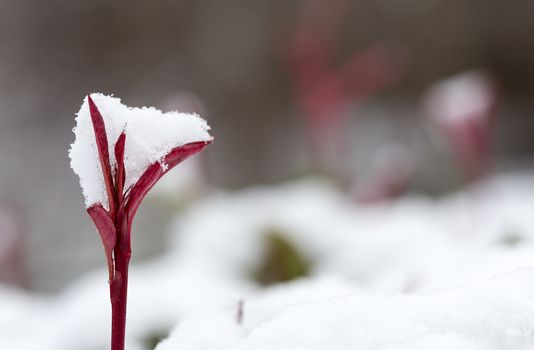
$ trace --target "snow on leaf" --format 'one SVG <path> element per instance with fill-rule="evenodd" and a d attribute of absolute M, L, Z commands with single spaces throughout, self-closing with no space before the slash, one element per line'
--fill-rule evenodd
<path fill-rule="evenodd" d="M 110 168 L 120 170 L 118 157 L 123 155 L 124 171 L 124 181 L 123 188 L 127 189 L 134 186 L 147 169 L 157 162 L 161 161 L 176 148 L 195 142 L 209 142 L 213 139 L 208 133 L 209 127 L 205 120 L 194 114 L 172 112 L 164 113 L 153 107 L 131 108 L 122 104 L 119 98 L 96 93 L 85 99 L 77 115 L 74 131 L 76 138 L 69 152 L 71 166 L 80 179 L 80 183 L 84 194 L 86 207 L 99 203 L 106 209 L 111 209 L 106 188 L 108 172 L 100 170 L 107 167 L 106 161 L 101 158 L 106 158 L 105 149 L 102 144 L 104 138 L 101 129 L 103 124 L 107 141 L 108 149 L 121 148 L 120 134 L 125 133 L 124 153 L 113 153 L 108 155 Z M 91 106 L 95 106 L 101 119 L 96 115 L 92 118 L 91 111 Z M 97 126 L 93 126 L 92 119 L 98 120 Z M 94 128 L 96 128 L 98 141 L 96 141 Z"/>

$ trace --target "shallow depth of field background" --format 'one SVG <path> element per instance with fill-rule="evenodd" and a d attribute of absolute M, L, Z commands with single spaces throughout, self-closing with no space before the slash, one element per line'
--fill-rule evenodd
<path fill-rule="evenodd" d="M 341 66 L 357 53 L 373 47 L 388 47 L 395 59 L 395 81 L 364 100 L 353 101 L 344 130 L 349 140 L 343 166 L 344 180 L 363 178 L 382 145 L 398 145 L 411 151 L 416 167 L 407 192 L 439 196 L 460 188 L 466 183 L 450 151 L 434 138 L 421 107 L 426 88 L 436 81 L 467 70 L 482 69 L 492 74 L 499 87 L 500 99 L 492 132 L 494 140 L 492 172 L 527 171 L 533 167 L 534 143 L 534 3 L 523 1 L 472 0 L 464 1 L 426 0 L 369 0 L 347 1 L 341 16 L 331 23 L 315 17 L 312 6 L 328 8 L 343 1 L 311 0 L 292 1 L 224 0 L 158 1 L 18 1 L 0 0 L 0 280 L 43 292 L 57 292 L 78 275 L 106 264 L 98 237 L 85 211 L 77 178 L 69 168 L 67 151 L 73 139 L 74 116 L 87 92 L 115 94 L 130 106 L 154 105 L 164 110 L 177 109 L 198 111 L 209 121 L 216 142 L 202 155 L 205 175 L 211 188 L 237 190 L 251 186 L 281 182 L 315 173 L 318 169 L 306 131 L 306 119 L 297 103 L 293 81 L 294 73 L 286 62 L 296 30 L 303 21 L 311 20 L 318 32 L 331 37 L 332 68 Z M 167 200 L 150 199 L 140 210 L 133 233 L 134 264 L 163 252 L 169 221 L 179 209 Z M 168 195 L 178 201 L 181 193 L 172 194 L 172 186 Z"/>

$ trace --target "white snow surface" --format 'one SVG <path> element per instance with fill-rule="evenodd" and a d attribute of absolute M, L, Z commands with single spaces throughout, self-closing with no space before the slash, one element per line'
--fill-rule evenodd
<path fill-rule="evenodd" d="M 171 230 L 172 238 L 168 252 L 153 262 L 137 265 L 134 251 L 130 279 L 128 309 L 127 350 L 144 350 L 143 340 L 152 334 L 173 329 L 171 334 L 156 350 L 288 349 L 301 350 L 441 349 L 480 350 L 528 349 L 534 346 L 534 175 L 526 174 L 494 178 L 478 186 L 438 199 L 413 196 L 371 207 L 355 204 L 327 182 L 307 181 L 247 190 L 234 193 L 214 193 L 197 202 L 177 218 Z M 93 350 L 109 348 L 110 309 L 106 272 L 105 268 L 81 279 L 53 299 L 0 290 L 0 345 L 0 349 Z M 251 279 L 251 272 L 262 261 L 265 233 L 270 228 L 276 228 L 313 265 L 310 275 L 301 279 L 262 288 Z M 238 300 L 244 300 L 243 324 L 236 322 Z"/>
<path fill-rule="evenodd" d="M 325 294 L 329 281 L 308 282 L 289 286 L 284 292 L 285 305 L 280 305 L 280 292 L 270 291 L 252 298 L 245 303 L 244 324 L 238 324 L 232 314 L 224 310 L 196 314 L 180 324 L 170 337 L 158 346 L 157 350 L 197 349 L 314 350 L 332 349 L 336 350 L 431 349 L 517 349 L 532 343 L 534 324 L 534 270 L 528 269 L 431 293 L 386 295 L 365 293 L 360 291 L 347 292 L 347 287 Z M 264 317 L 247 321 L 247 313 L 260 313 Z"/>
<path fill-rule="evenodd" d="M 101 113 L 106 127 L 111 166 L 113 170 L 116 163 L 114 155 L 114 145 L 121 133 L 125 131 L 126 137 L 124 161 L 126 174 L 125 189 L 133 185 L 147 168 L 152 164 L 159 161 L 174 148 L 193 142 L 213 140 L 208 132 L 210 128 L 205 120 L 194 114 L 171 112 L 165 113 L 153 107 L 132 108 L 124 105 L 119 98 L 98 93 L 92 93 L 91 97 Z M 69 153 L 72 168 L 79 177 L 85 200 L 85 205 L 89 207 L 96 203 L 101 203 L 107 210 L 109 206 L 93 128 L 90 115 L 88 101 L 86 96 L 76 118 L 76 126 L 73 130 L 75 135 L 75 140 L 72 144 Z"/>
<path fill-rule="evenodd" d="M 458 123 L 473 118 L 484 118 L 493 102 L 495 92 L 493 84 L 490 78 L 484 72 L 478 71 L 469 71 L 454 76 L 433 85 L 429 90 L 426 100 L 426 108 L 432 118 L 439 122 L 452 123 Z"/>

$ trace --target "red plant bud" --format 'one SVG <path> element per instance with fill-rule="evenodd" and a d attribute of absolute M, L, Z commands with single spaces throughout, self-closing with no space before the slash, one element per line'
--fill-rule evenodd
<path fill-rule="evenodd" d="M 110 292 L 112 307 L 112 327 L 111 350 L 124 350 L 128 272 L 128 267 L 131 254 L 130 240 L 131 236 L 131 226 L 137 210 L 145 196 L 161 177 L 175 166 L 190 156 L 203 150 L 212 140 L 207 131 L 208 127 L 197 120 L 193 127 L 199 127 L 201 131 L 193 130 L 193 134 L 201 140 L 182 144 L 170 149 L 164 156 L 145 167 L 130 170 L 142 171 L 141 176 L 126 188 L 127 170 L 125 163 L 125 154 L 128 149 L 127 138 L 128 131 L 125 127 L 113 145 L 113 151 L 114 159 L 110 158 L 108 147 L 108 134 L 103 116 L 92 98 L 88 96 L 89 111 L 98 153 L 98 158 L 102 173 L 105 190 L 107 196 L 109 209 L 104 208 L 106 203 L 95 202 L 88 206 L 87 211 L 94 223 L 102 241 L 107 260 L 109 274 Z M 79 167 L 81 163 L 74 162 L 71 147 L 71 160 Z M 182 118 L 194 118 L 191 114 Z M 77 173 L 81 176 L 82 171 L 78 168 Z M 116 164 L 112 170 L 113 159 Z M 139 138 L 139 128 L 136 134 Z M 128 113 L 133 110 L 127 109 Z"/>

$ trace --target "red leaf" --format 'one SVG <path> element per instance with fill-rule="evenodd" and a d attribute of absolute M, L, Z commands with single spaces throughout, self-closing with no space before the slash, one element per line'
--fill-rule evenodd
<path fill-rule="evenodd" d="M 99 204 L 95 204 L 87 209 L 87 211 L 94 223 L 96 227 L 104 247 L 107 259 L 108 268 L 109 276 L 109 280 L 112 281 L 114 268 L 113 267 L 113 258 L 112 253 L 115 246 L 117 237 L 115 225 L 112 218 L 106 210 Z"/>
<path fill-rule="evenodd" d="M 125 143 L 126 135 L 124 131 L 123 131 L 115 144 L 114 150 L 116 162 L 115 181 L 116 188 L 118 199 L 119 206 L 123 200 L 123 194 L 125 179 L 124 153 L 125 149 Z"/>
<path fill-rule="evenodd" d="M 163 162 L 165 165 L 165 170 L 159 162 L 152 164 L 143 174 L 132 188 L 127 197 L 126 212 L 130 218 L 129 222 L 130 226 L 134 216 L 143 199 L 149 191 L 162 176 L 175 166 L 190 156 L 199 152 L 213 141 L 201 141 L 199 142 L 195 142 L 174 148 L 168 155 L 164 157 Z"/>
<path fill-rule="evenodd" d="M 128 225 L 130 226 L 135 214 L 143 199 L 149 191 L 164 173 L 161 163 L 157 162 L 148 167 L 148 168 L 139 179 L 133 186 L 127 196 L 125 208 L 125 212 L 129 218 L 129 222 Z"/>
<path fill-rule="evenodd" d="M 88 95 L 88 101 L 90 109 L 90 113 L 92 122 L 101 165 L 109 203 L 109 213 L 115 213 L 116 209 L 116 196 L 114 188 L 109 156 L 107 135 L 103 118 L 97 107 L 94 103 L 90 95 Z"/>
<path fill-rule="evenodd" d="M 165 173 L 172 169 L 175 166 L 192 155 L 193 155 L 201 151 L 210 144 L 213 142 L 211 141 L 201 141 L 199 142 L 195 142 L 186 144 L 182 146 L 174 148 L 168 155 L 166 155 L 163 162 L 167 166 L 164 172 Z"/>

